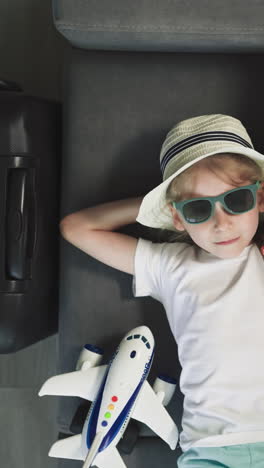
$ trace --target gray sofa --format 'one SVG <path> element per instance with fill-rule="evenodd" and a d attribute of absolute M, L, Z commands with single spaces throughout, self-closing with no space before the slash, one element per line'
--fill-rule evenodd
<path fill-rule="evenodd" d="M 143 195 L 160 182 L 159 153 L 162 142 L 168 130 L 178 121 L 202 114 L 218 113 L 229 114 L 242 120 L 251 135 L 257 151 L 263 149 L 264 141 L 263 125 L 264 27 L 264 3 L 256 1 L 199 0 L 125 1 L 53 0 L 54 25 L 68 42 L 63 75 L 63 138 L 61 218 L 77 210 L 108 201 Z M 132 277 L 102 264 L 71 245 L 61 238 L 60 264 L 59 349 L 59 373 L 73 371 L 81 348 L 86 342 L 105 348 L 105 362 L 110 357 L 124 333 L 137 325 L 144 324 L 150 327 L 156 340 L 156 351 L 149 382 L 153 381 L 157 373 L 162 372 L 174 376 L 179 382 L 181 370 L 176 345 L 169 328 L 163 306 L 151 298 L 133 298 Z M 131 454 L 122 456 L 128 468 L 174 467 L 181 450 L 172 451 L 159 439 L 154 437 L 139 440 Z M 77 398 L 62 398 L 59 410 L 58 421 L 61 433 L 70 434 L 71 421 L 81 401 Z M 120 232 L 157 241 L 166 239 L 166 234 L 137 224 L 124 227 Z M 181 431 L 183 396 L 178 388 L 168 409 Z M 60 467 L 80 467 L 79 461 L 60 461 Z"/>

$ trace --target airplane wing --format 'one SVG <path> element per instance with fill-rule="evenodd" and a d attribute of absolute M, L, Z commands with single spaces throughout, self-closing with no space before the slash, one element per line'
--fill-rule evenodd
<path fill-rule="evenodd" d="M 178 439 L 178 430 L 176 425 L 163 405 L 158 399 L 154 391 L 147 381 L 145 380 L 136 402 L 133 412 L 132 411 L 131 417 L 145 424 L 168 444 L 172 450 L 175 449 Z"/>
<path fill-rule="evenodd" d="M 45 382 L 39 392 L 39 396 L 48 395 L 77 396 L 90 401 L 94 400 L 98 392 L 101 383 L 107 368 L 107 364 L 102 366 L 98 366 L 82 371 L 78 371 L 67 373 L 52 377 Z"/>

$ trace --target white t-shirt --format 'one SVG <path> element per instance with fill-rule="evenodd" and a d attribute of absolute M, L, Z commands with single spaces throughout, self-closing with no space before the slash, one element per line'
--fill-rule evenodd
<path fill-rule="evenodd" d="M 239 257 L 231 259 L 221 259 L 199 248 L 185 243 L 155 243 L 139 238 L 135 256 L 135 275 L 133 279 L 133 292 L 135 296 L 150 296 L 161 302 L 165 308 L 170 326 L 178 346 L 179 359 L 182 367 L 180 387 L 184 397 L 184 403 L 180 444 L 183 452 L 192 447 L 214 447 L 264 441 L 264 260 L 255 244 L 246 247 Z"/>

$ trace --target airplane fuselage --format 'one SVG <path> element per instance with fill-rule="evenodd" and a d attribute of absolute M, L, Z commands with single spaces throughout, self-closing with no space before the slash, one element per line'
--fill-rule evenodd
<path fill-rule="evenodd" d="M 141 388 L 149 373 L 153 358 L 154 352 L 154 339 L 150 330 L 146 327 L 142 326 L 131 331 L 121 342 L 109 364 L 99 390 L 98 394 L 91 407 L 84 425 L 82 435 L 82 450 L 87 453 L 93 449 L 93 444 L 96 438 L 97 442 L 96 453 L 101 452 L 111 445 L 116 445 L 122 436 L 128 424 L 132 411 Z M 100 438 L 96 437 L 99 433 L 101 434 Z"/>

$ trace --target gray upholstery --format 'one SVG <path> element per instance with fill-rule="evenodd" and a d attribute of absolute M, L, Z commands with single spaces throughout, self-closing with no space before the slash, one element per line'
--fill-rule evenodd
<path fill-rule="evenodd" d="M 93 49 L 120 50 L 139 50 L 203 52 L 233 52 L 246 51 L 257 52 L 263 50 L 264 44 L 264 30 L 263 26 L 264 4 L 258 0 L 215 0 L 211 1 L 205 0 L 136 0 L 132 2 L 121 0 L 74 0 L 56 0 L 53 10 L 57 29 L 76 47 Z"/>
<path fill-rule="evenodd" d="M 159 157 L 160 146 L 168 130 L 179 120 L 207 113 L 225 113 L 241 119 L 247 128 L 258 150 L 263 149 L 264 139 L 262 126 L 264 61 L 262 54 L 246 54 L 252 45 L 250 36 L 243 54 L 162 52 L 87 50 L 69 46 L 66 58 L 63 83 L 64 91 L 62 189 L 61 218 L 70 213 L 99 203 L 128 197 L 143 195 L 160 182 Z M 150 327 L 156 340 L 156 353 L 150 379 L 151 383 L 158 372 L 167 373 L 179 379 L 181 370 L 178 360 L 177 347 L 169 328 L 163 306 L 151 298 L 133 298 L 132 277 L 102 264 L 61 239 L 59 350 L 59 372 L 73 371 L 83 343 L 91 343 L 105 348 L 105 363 L 125 332 L 142 323 Z M 73 45 L 81 47 L 99 47 L 99 32 L 95 43 L 92 35 L 83 35 L 83 42 L 79 42 L 76 24 L 103 21 L 117 24 L 117 3 L 103 2 L 76 2 L 56 1 L 55 11 L 56 27 L 70 38 L 63 25 L 72 23 L 74 32 Z M 180 451 L 172 452 L 160 439 L 140 440 L 131 455 L 123 457 L 128 468 L 174 467 Z M 224 11 L 221 11 L 221 21 L 217 23 L 216 18 L 221 2 L 214 2 L 217 10 L 210 10 L 210 18 L 202 15 L 207 2 L 201 2 L 201 11 L 191 2 L 163 2 L 164 14 L 160 18 L 169 24 L 169 7 L 180 5 L 186 26 L 207 27 L 214 21 L 215 27 L 227 25 Z M 252 12 L 243 8 L 244 2 L 233 2 L 233 8 L 240 3 L 240 17 L 233 19 L 233 27 L 244 29 L 243 19 L 249 18 L 248 27 L 260 27 L 258 14 L 262 7 L 259 2 L 252 2 Z M 59 417 L 60 430 L 68 433 L 71 420 L 80 402 L 79 398 L 61 398 Z M 158 2 L 154 2 L 154 10 L 150 10 L 150 2 L 142 2 L 141 12 L 136 10 L 137 1 L 130 5 L 130 21 L 155 21 L 158 27 Z M 158 231 L 135 224 L 119 230 L 129 234 L 159 241 L 165 239 Z M 168 408 L 181 431 L 182 396 L 179 390 Z M 61 461 L 60 466 L 80 467 L 79 462 Z M 252 42 L 261 46 L 261 33 L 259 29 Z M 120 10 L 120 24 L 126 11 L 125 2 Z M 222 53 L 230 38 L 221 38 Z M 135 36 L 129 47 L 137 49 L 139 45 Z M 103 7 L 109 15 L 106 20 L 102 15 Z M 176 26 L 181 24 L 174 15 Z M 108 48 L 113 48 L 109 39 Z M 189 39 L 195 43 L 194 35 Z M 145 48 L 141 40 L 140 47 Z"/>

